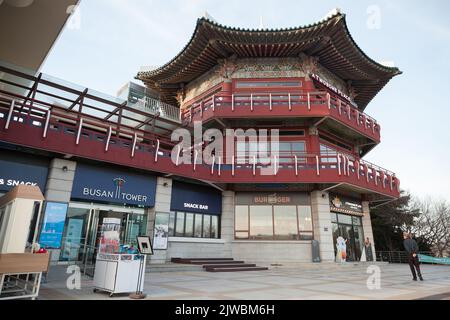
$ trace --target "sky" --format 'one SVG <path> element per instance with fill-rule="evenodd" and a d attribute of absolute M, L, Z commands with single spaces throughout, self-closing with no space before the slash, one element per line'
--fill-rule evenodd
<path fill-rule="evenodd" d="M 450 200 L 450 135 L 450 99 L 445 96 L 450 90 L 450 22 L 450 2 L 445 0 L 426 1 L 386 0 L 358 1 L 336 1 L 262 0 L 254 1 L 232 0 L 82 0 L 77 12 L 68 23 L 46 59 L 41 71 L 74 83 L 114 96 L 121 86 L 134 78 L 141 66 L 159 66 L 171 60 L 188 42 L 194 30 L 197 19 L 207 13 L 220 23 L 229 26 L 258 28 L 262 22 L 265 28 L 280 28 L 306 25 L 318 21 L 334 8 L 339 7 L 346 15 L 349 30 L 356 42 L 367 55 L 376 61 L 393 63 L 404 73 L 391 81 L 368 105 L 366 112 L 381 124 L 382 142 L 367 155 L 365 159 L 396 173 L 401 181 L 401 187 L 419 197 L 430 196 Z"/>

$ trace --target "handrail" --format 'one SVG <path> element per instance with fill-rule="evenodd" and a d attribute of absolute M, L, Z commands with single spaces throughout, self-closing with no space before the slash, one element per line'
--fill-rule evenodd
<path fill-rule="evenodd" d="M 260 106 L 264 106 L 274 111 L 279 106 L 289 107 L 289 111 L 294 106 L 305 106 L 310 110 L 317 106 L 322 106 L 326 105 L 335 115 L 355 122 L 358 126 L 362 126 L 366 129 L 379 133 L 380 127 L 376 120 L 358 109 L 354 106 L 335 95 L 325 91 L 297 91 L 299 92 L 273 93 L 236 93 L 232 94 L 224 93 L 216 93 L 184 107 L 181 113 L 181 120 L 191 122 L 196 114 L 202 114 L 210 109 L 214 111 L 223 107 L 230 107 L 233 111 L 241 106 L 250 107 L 252 111 Z"/>
<path fill-rule="evenodd" d="M 62 107 L 50 105 L 36 99 L 29 99 L 29 104 L 23 105 L 25 98 L 18 99 L 16 95 L 0 95 L 0 120 L 5 119 L 11 114 L 11 123 L 17 123 L 23 125 L 30 125 L 42 128 L 47 127 L 49 131 L 56 130 L 74 135 L 74 144 L 76 135 L 81 145 L 84 139 L 89 139 L 102 142 L 101 150 L 109 150 L 105 147 L 107 139 L 112 146 L 128 148 L 132 159 L 136 151 L 150 152 L 155 163 L 161 158 L 170 159 L 172 150 L 175 143 L 170 141 L 166 136 L 157 135 L 147 131 L 123 124 L 119 124 L 110 119 L 105 120 L 95 116 L 68 110 Z M 278 175 L 283 170 L 292 170 L 292 175 L 301 176 L 304 169 L 322 175 L 333 169 L 343 180 L 351 176 L 352 181 L 356 183 L 356 177 L 362 183 L 373 183 L 375 188 L 394 191 L 399 189 L 399 181 L 392 172 L 372 164 L 362 159 L 353 159 L 348 155 L 341 154 L 301 153 L 287 154 L 282 151 L 276 159 L 276 168 L 273 175 Z M 194 161 L 197 167 L 208 166 L 208 171 L 215 175 L 223 174 L 232 168 L 237 177 L 241 170 L 249 170 L 264 168 L 268 166 L 266 162 L 254 161 L 245 156 L 241 157 L 239 153 L 235 156 L 232 164 L 227 163 L 225 155 L 218 152 L 215 156 L 221 159 L 220 164 L 221 170 L 211 170 L 211 165 L 205 162 L 198 164 Z M 191 152 L 191 160 L 195 158 L 195 154 Z M 212 164 L 217 168 L 218 162 Z M 108 138 L 110 132 L 113 137 Z"/>

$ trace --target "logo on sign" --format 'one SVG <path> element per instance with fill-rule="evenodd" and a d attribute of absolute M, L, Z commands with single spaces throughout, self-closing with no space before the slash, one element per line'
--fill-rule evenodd
<path fill-rule="evenodd" d="M 340 208 L 342 205 L 342 201 L 339 199 L 340 198 L 336 196 L 332 201 L 332 203 L 336 208 Z"/>
<path fill-rule="evenodd" d="M 120 198 L 121 190 L 122 187 L 126 181 L 124 179 L 120 178 L 117 178 L 113 179 L 113 180 L 116 187 L 115 195 L 116 199 L 118 199 Z"/>
<path fill-rule="evenodd" d="M 113 179 L 115 189 L 114 191 L 91 188 L 85 187 L 83 189 L 83 195 L 88 196 L 103 198 L 116 199 L 126 202 L 128 201 L 145 202 L 148 200 L 146 195 L 123 192 L 122 189 L 126 181 L 122 178 L 118 177 Z"/>

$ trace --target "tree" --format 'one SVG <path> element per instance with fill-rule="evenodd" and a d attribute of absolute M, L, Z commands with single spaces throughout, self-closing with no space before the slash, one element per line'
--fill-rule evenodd
<path fill-rule="evenodd" d="M 402 233 L 405 231 L 410 231 L 414 224 L 414 220 L 419 216 L 420 212 L 419 210 L 411 206 L 411 195 L 403 190 L 399 199 L 382 205 L 371 210 L 371 217 L 374 236 L 374 240 L 377 250 L 382 251 L 404 251 Z M 420 243 L 424 246 L 424 241 Z"/>
<path fill-rule="evenodd" d="M 439 257 L 442 257 L 450 253 L 450 204 L 447 200 L 427 198 L 423 200 L 416 199 L 413 204 L 413 207 L 420 212 L 420 213 L 416 219 L 412 231 L 421 239 L 426 240 L 434 254 Z"/>

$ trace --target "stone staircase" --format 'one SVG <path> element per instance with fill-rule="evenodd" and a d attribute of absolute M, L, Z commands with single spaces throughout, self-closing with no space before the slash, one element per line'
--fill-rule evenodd
<path fill-rule="evenodd" d="M 205 271 L 210 272 L 229 272 L 252 271 L 263 271 L 269 269 L 266 267 L 260 267 L 255 264 L 250 264 L 243 261 L 237 261 L 232 258 L 172 258 L 171 261 L 172 263 L 183 264 L 197 265 L 201 265 Z"/>

